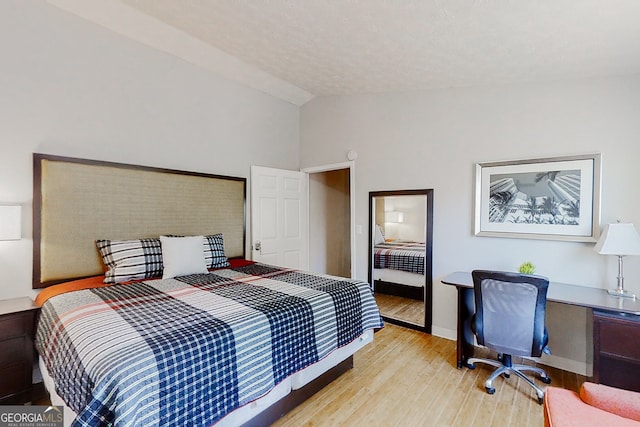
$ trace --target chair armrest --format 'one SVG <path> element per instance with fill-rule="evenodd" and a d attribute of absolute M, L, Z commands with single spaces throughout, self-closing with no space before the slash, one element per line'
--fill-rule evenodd
<path fill-rule="evenodd" d="M 599 384 L 586 382 L 582 384 L 580 391 L 580 396 L 582 400 L 592 406 L 633 420 L 640 421 L 640 393 Z"/>
<path fill-rule="evenodd" d="M 600 409 L 589 405 L 581 400 L 578 394 L 572 391 L 551 386 L 546 389 L 544 401 L 544 423 L 545 427 L 577 427 L 594 426 L 639 427 L 640 423 Z"/>

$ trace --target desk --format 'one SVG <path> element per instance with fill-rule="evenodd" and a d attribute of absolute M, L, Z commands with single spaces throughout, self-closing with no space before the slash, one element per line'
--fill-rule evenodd
<path fill-rule="evenodd" d="M 550 282 L 547 294 L 548 301 L 579 306 L 595 310 L 634 316 L 640 316 L 640 300 L 628 298 L 619 298 L 608 295 L 606 290 L 554 282 Z M 475 307 L 473 291 L 473 280 L 470 272 L 455 272 L 441 280 L 443 284 L 455 286 L 458 291 L 457 347 L 457 367 L 466 366 L 466 360 L 473 356 L 473 334 L 469 327 L 465 327 L 465 323 L 475 311 Z"/>

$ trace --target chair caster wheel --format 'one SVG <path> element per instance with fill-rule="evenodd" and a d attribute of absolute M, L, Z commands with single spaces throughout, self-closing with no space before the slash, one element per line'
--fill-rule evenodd
<path fill-rule="evenodd" d="M 510 378 L 510 374 L 508 373 L 504 373 L 503 376 L 505 378 Z"/>
<path fill-rule="evenodd" d="M 491 387 L 485 387 L 486 392 L 491 395 L 495 393 L 495 388 Z"/>
<path fill-rule="evenodd" d="M 542 397 L 538 396 L 537 399 L 538 403 L 542 405 L 544 401 L 544 397 Z"/>
<path fill-rule="evenodd" d="M 473 370 L 475 369 L 475 364 L 471 363 L 467 363 L 466 366 L 468 369 Z"/>
<path fill-rule="evenodd" d="M 547 377 L 541 377 L 542 382 L 546 384 L 550 384 L 551 382 L 551 378 Z"/>

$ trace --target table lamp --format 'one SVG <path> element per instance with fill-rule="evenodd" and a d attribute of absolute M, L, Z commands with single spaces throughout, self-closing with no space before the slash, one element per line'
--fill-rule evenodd
<path fill-rule="evenodd" d="M 617 287 L 612 290 L 608 290 L 609 294 L 614 296 L 623 297 L 635 298 L 635 295 L 630 293 L 624 289 L 623 266 L 623 257 L 627 255 L 640 255 L 640 237 L 632 223 L 615 223 L 607 225 L 605 229 L 594 248 L 594 250 L 600 254 L 607 255 L 614 255 L 618 257 L 618 268 Z"/>
<path fill-rule="evenodd" d="M 0 205 L 0 240 L 17 240 L 21 239 L 21 205 Z"/>

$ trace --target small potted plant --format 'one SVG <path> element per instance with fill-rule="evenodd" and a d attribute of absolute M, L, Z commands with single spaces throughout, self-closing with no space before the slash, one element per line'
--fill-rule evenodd
<path fill-rule="evenodd" d="M 535 265 L 529 261 L 526 261 L 520 265 L 518 271 L 523 274 L 534 274 L 535 272 Z"/>

